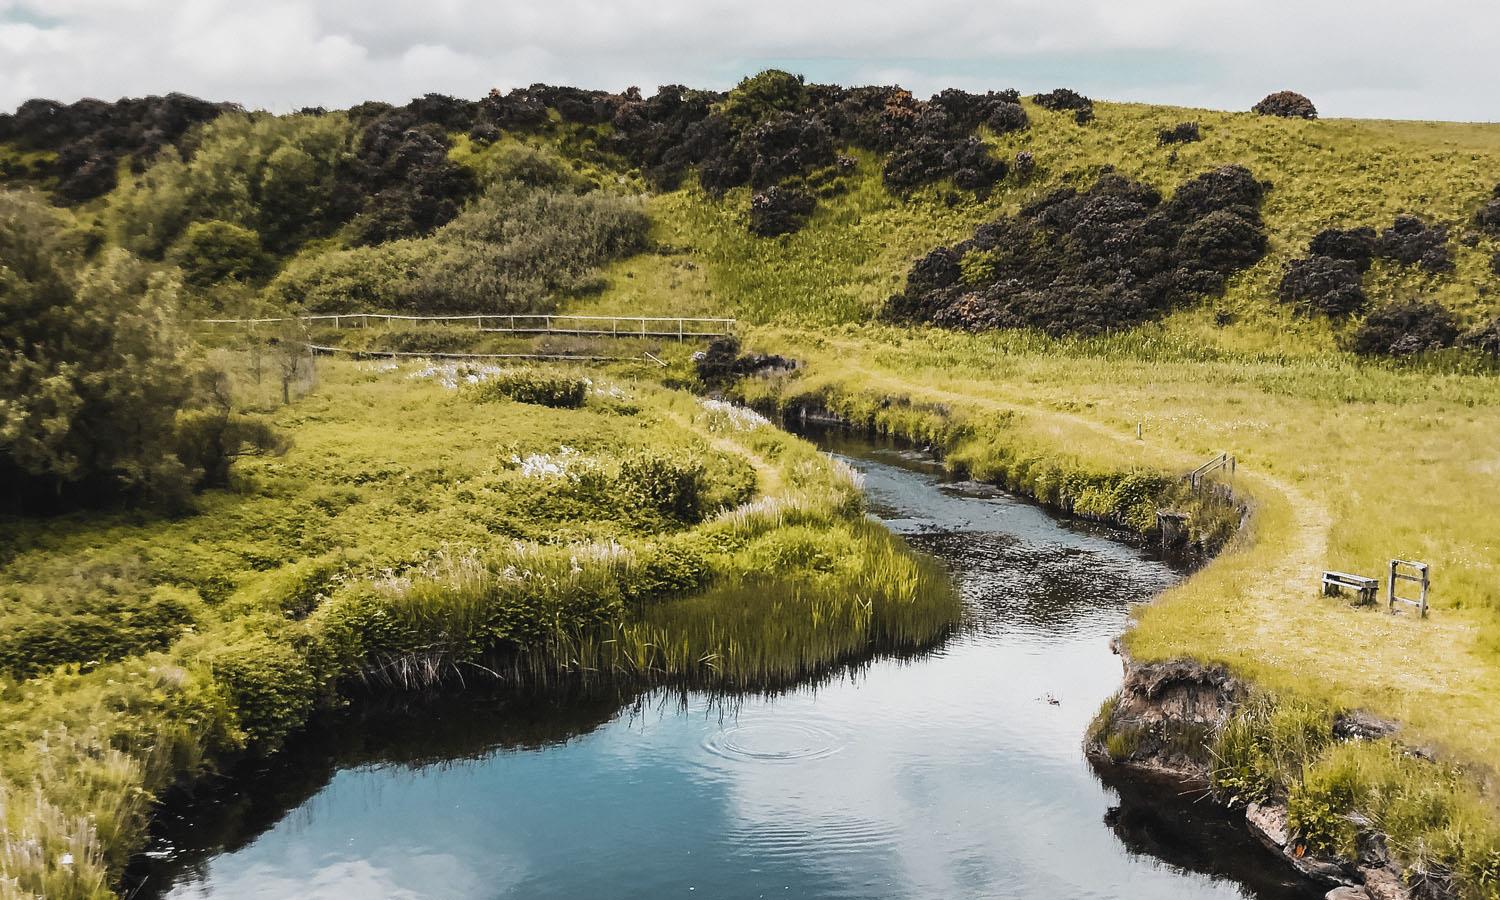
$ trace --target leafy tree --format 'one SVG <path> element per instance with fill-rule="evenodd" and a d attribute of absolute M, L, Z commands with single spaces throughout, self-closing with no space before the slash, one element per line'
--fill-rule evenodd
<path fill-rule="evenodd" d="M 204 287 L 230 280 L 243 282 L 253 280 L 266 272 L 269 261 L 262 247 L 259 235 L 252 230 L 229 222 L 213 220 L 190 224 L 168 253 L 168 260 L 182 268 L 187 282 L 198 287 Z"/>
<path fill-rule="evenodd" d="M 203 128 L 189 158 L 168 147 L 144 173 L 112 193 L 103 218 L 113 240 L 137 254 L 160 259 L 192 222 L 219 220 L 257 232 L 267 250 L 281 254 L 310 238 L 327 234 L 353 214 L 362 200 L 350 181 L 356 131 L 344 114 L 278 116 L 235 113 L 224 115 Z"/>
<path fill-rule="evenodd" d="M 181 506 L 192 487 L 224 484 L 232 461 L 243 454 L 277 449 L 278 440 L 266 424 L 232 412 L 224 377 L 207 369 L 195 357 L 178 320 L 183 288 L 175 271 L 147 264 L 120 248 L 111 248 L 92 261 L 86 260 L 89 236 L 71 225 L 66 216 L 34 196 L 0 192 L 0 479 L 15 489 L 8 500 L 24 509 L 50 510 L 65 505 L 125 499 Z"/>
<path fill-rule="evenodd" d="M 133 496 L 180 500 L 192 477 L 173 451 L 173 418 L 190 394 L 190 364 L 185 337 L 175 320 L 182 286 L 173 274 L 155 270 L 124 251 L 113 248 L 75 274 L 67 269 L 78 257 L 68 249 L 67 230 L 32 201 L 7 196 L 0 204 L 0 421 L 0 469 L 7 481 L 37 494 L 69 495 L 86 500 L 122 493 Z"/>

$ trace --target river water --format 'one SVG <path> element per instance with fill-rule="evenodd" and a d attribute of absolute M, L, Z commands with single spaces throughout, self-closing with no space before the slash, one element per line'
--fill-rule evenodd
<path fill-rule="evenodd" d="M 166 809 L 151 849 L 135 870 L 141 898 L 308 898 L 315 900 L 562 898 L 1099 898 L 1300 900 L 1322 896 L 1258 846 L 1237 823 L 1181 788 L 1100 777 L 1083 757 L 1080 740 L 1095 709 L 1118 685 L 1122 671 L 1107 642 L 1125 626 L 1129 608 L 1171 585 L 1181 574 L 1109 532 L 1056 519 L 1034 506 L 978 485 L 946 484 L 938 465 L 914 453 L 835 432 L 810 435 L 864 472 L 871 512 L 954 570 L 972 623 L 940 647 L 910 659 L 874 659 L 798 691 L 728 698 L 664 690 L 631 697 L 518 698 L 471 693 L 393 708 L 371 707 L 320 725 L 278 758 L 236 775 L 205 798 Z"/>

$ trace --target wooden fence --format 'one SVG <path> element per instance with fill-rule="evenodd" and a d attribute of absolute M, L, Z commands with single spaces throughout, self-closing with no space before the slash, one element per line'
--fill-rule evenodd
<path fill-rule="evenodd" d="M 310 325 L 330 326 L 336 329 L 347 327 L 368 328 L 373 323 L 424 323 L 471 326 L 482 332 L 542 335 L 552 334 L 601 337 L 694 339 L 723 337 L 732 333 L 737 320 L 729 318 L 648 317 L 528 314 L 522 315 L 483 314 L 427 316 L 373 313 L 301 315 L 297 320 Z M 197 324 L 209 327 L 271 325 L 286 321 L 285 317 L 259 318 L 213 318 L 196 320 Z"/>
<path fill-rule="evenodd" d="M 419 351 L 395 351 L 345 348 L 311 343 L 302 344 L 313 354 L 334 355 L 342 354 L 360 359 L 428 359 L 470 361 L 499 361 L 510 360 L 560 362 L 646 362 L 662 367 L 667 367 L 668 363 L 648 352 L 639 357 L 573 354 L 519 353 L 501 354 Z"/>

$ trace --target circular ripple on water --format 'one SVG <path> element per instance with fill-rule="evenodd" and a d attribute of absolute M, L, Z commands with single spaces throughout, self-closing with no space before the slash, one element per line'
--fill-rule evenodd
<path fill-rule="evenodd" d="M 820 723 L 778 718 L 761 721 L 742 721 L 726 725 L 706 738 L 702 746 L 711 753 L 725 759 L 758 762 L 788 762 L 826 758 L 839 752 L 848 744 L 845 736 Z"/>

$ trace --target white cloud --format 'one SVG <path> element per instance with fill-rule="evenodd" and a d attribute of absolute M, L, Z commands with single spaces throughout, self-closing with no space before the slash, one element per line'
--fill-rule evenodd
<path fill-rule="evenodd" d="M 1245 108 L 1265 93 L 1285 87 L 1308 93 L 1328 115 L 1498 119 L 1490 42 L 1500 31 L 1500 5 L 1484 0 L 1434 0 L 1415 12 L 1407 0 L 1368 0 L 1354 8 L 1344 0 L 941 0 L 919 5 L 891 0 L 552 0 L 536 3 L 471 0 L 262 0 L 0 0 L 0 109 L 40 94 L 62 100 L 176 90 L 278 109 L 307 105 L 343 106 L 366 99 L 402 100 L 433 90 L 471 96 L 540 80 L 612 89 L 675 82 L 722 88 L 757 67 L 778 62 L 815 78 L 850 81 L 867 73 L 928 93 L 945 86 L 1047 88 L 1066 83 L 1101 97 Z"/>

